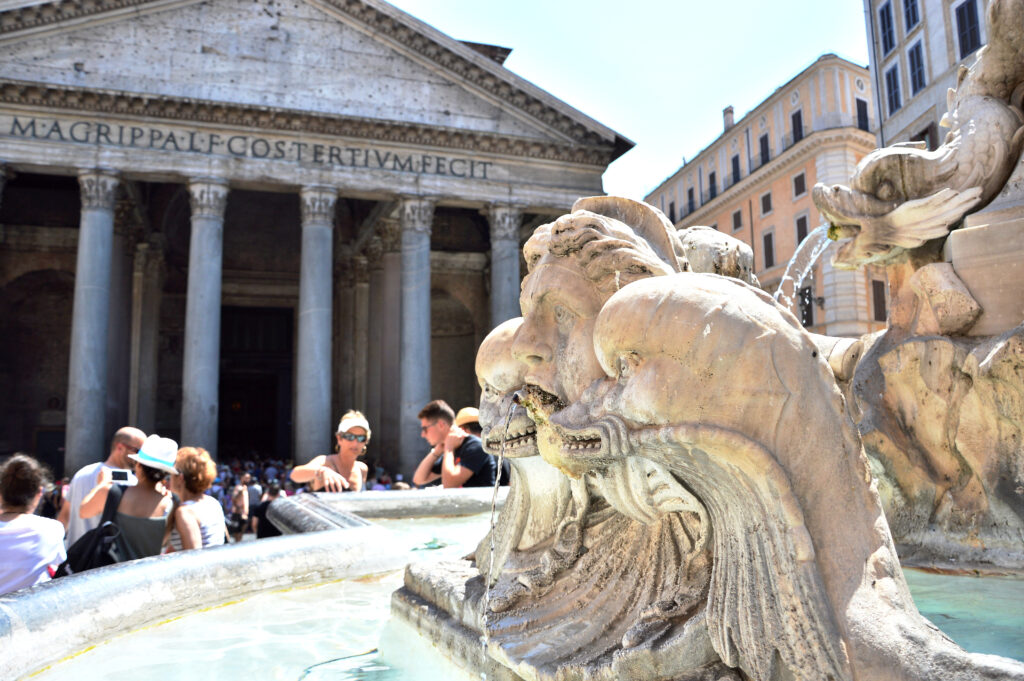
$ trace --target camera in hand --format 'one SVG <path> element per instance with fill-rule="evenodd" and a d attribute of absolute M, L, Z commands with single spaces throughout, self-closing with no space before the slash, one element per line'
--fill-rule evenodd
<path fill-rule="evenodd" d="M 135 474 L 131 470 L 125 469 L 111 469 L 111 479 L 114 484 L 133 486 L 137 484 L 138 480 Z"/>

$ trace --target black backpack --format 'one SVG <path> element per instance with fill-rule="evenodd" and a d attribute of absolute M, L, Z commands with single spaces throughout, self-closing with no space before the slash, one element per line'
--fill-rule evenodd
<path fill-rule="evenodd" d="M 99 526 L 85 533 L 67 549 L 67 559 L 57 568 L 54 577 L 63 576 L 113 564 L 130 559 L 131 555 L 130 550 L 121 534 L 121 530 L 114 520 L 123 492 L 123 487 L 119 485 L 112 485 L 108 492 Z"/>

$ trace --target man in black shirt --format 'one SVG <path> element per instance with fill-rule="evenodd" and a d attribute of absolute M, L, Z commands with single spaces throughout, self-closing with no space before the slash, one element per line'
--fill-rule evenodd
<path fill-rule="evenodd" d="M 421 436 L 433 447 L 419 464 L 412 480 L 418 486 L 427 485 L 439 479 L 445 488 L 456 487 L 493 486 L 496 474 L 496 464 L 493 457 L 486 453 L 479 438 L 454 425 L 455 413 L 447 403 L 437 399 L 427 404 L 418 414 L 421 424 Z"/>

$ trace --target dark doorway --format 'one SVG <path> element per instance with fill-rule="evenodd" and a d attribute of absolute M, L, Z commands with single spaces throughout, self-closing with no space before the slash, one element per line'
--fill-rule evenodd
<path fill-rule="evenodd" d="M 290 459 L 292 455 L 292 369 L 293 309 L 287 308 L 226 307 L 222 308 L 221 357 L 218 446 L 220 459 L 227 463 L 234 459 Z"/>

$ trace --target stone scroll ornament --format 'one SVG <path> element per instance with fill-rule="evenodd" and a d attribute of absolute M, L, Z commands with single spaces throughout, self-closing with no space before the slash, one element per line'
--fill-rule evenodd
<path fill-rule="evenodd" d="M 1020 158 L 1024 139 L 1024 0 L 991 0 L 988 10 L 989 41 L 970 68 L 960 67 L 957 88 L 948 90 L 948 112 L 941 123 L 950 128 L 943 145 L 933 151 L 927 151 L 922 143 L 899 144 L 877 150 L 865 156 L 858 165 L 849 186 L 817 184 L 812 196 L 823 217 L 831 224 L 829 236 L 842 242 L 832 261 L 837 267 L 854 268 L 869 264 L 892 264 L 900 261 L 906 252 L 945 236 L 959 225 L 965 215 L 985 206 L 1000 192 Z"/>
<path fill-rule="evenodd" d="M 693 273 L 675 232 L 657 227 L 658 211 L 626 199 L 582 200 L 571 214 L 538 229 L 526 248 L 529 271 L 522 295 L 523 318 L 509 321 L 486 338 L 477 357 L 485 445 L 513 461 L 513 489 L 492 533 L 476 551 L 476 567 L 485 588 L 466 589 L 478 602 L 461 614 L 462 623 L 484 634 L 488 655 L 524 679 L 858 679 L 1024 679 L 1024 666 L 1008 659 L 965 653 L 919 615 L 909 595 L 858 436 L 827 363 L 797 320 L 762 291 L 733 277 Z"/>

